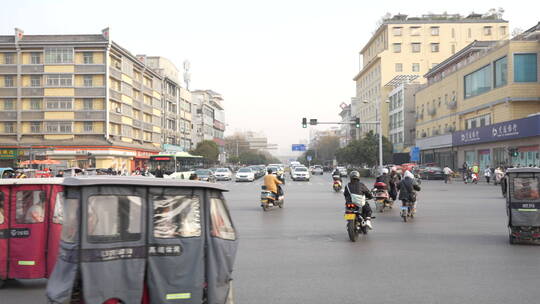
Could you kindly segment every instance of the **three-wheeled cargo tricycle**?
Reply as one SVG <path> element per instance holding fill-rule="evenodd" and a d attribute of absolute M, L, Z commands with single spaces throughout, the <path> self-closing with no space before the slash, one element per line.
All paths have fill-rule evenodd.
<path fill-rule="evenodd" d="M 238 242 L 236 232 L 223 196 L 225 188 L 219 184 L 206 182 L 138 177 L 89 176 L 65 178 L 64 221 L 57 264 L 48 282 L 47 295 L 49 303 L 64 303 L 105 304 L 118 303 L 130 304 L 147 303 L 232 303 L 231 275 Z"/>
<path fill-rule="evenodd" d="M 508 217 L 509 237 L 509 241 L 511 244 L 524 242 L 529 243 L 540 244 L 540 168 L 512 168 L 507 170 L 506 175 L 506 204 Z"/>
<path fill-rule="evenodd" d="M 63 189 L 61 178 L 27 178 L 25 179 L 0 179 L 0 288 L 9 279 L 34 279 L 47 278 L 52 272 L 56 261 L 61 233 Z"/>

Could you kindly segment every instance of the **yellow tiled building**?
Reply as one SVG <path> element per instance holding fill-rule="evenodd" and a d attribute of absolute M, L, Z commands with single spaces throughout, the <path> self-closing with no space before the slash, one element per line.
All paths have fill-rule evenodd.
<path fill-rule="evenodd" d="M 25 35 L 17 28 L 15 36 L 0 36 L 0 147 L 2 151 L 0 162 L 15 164 L 12 151 L 16 149 L 19 159 L 34 159 L 41 156 L 62 161 L 65 166 L 108 168 L 129 171 L 142 164 L 149 156 L 161 150 L 161 103 L 162 77 L 116 43 L 110 40 L 108 28 L 100 35 Z"/>
<path fill-rule="evenodd" d="M 388 136 L 389 116 L 387 99 L 393 87 L 386 85 L 397 77 L 405 77 L 414 78 L 414 76 L 423 75 L 430 69 L 475 40 L 502 40 L 508 38 L 508 22 L 496 15 L 486 16 L 472 14 L 466 17 L 444 14 L 442 15 L 425 15 L 418 18 L 408 17 L 404 15 L 397 15 L 385 20 L 361 51 L 360 56 L 363 63 L 361 70 L 354 78 L 356 85 L 356 97 L 352 99 L 352 115 L 358 117 L 363 121 L 375 121 L 380 104 L 383 135 Z M 363 125 L 361 135 L 370 130 L 375 130 L 375 125 Z M 420 84 L 426 80 L 419 78 Z"/>
<path fill-rule="evenodd" d="M 424 76 L 429 80 L 425 87 L 416 92 L 416 145 L 422 149 L 422 162 L 435 162 L 442 166 L 461 167 L 464 161 L 469 164 L 478 163 L 482 168 L 504 164 L 518 166 L 540 165 L 540 73 L 539 62 L 540 46 L 539 25 L 512 39 L 498 42 L 482 41 L 474 42 L 432 69 Z"/>

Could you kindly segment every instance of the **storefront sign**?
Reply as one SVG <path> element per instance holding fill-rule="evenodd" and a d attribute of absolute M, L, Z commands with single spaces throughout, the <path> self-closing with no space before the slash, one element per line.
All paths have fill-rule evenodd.
<path fill-rule="evenodd" d="M 0 159 L 16 159 L 18 154 L 17 151 L 17 149 L 0 149 Z"/>
<path fill-rule="evenodd" d="M 534 116 L 506 122 L 493 124 L 488 126 L 455 132 L 452 135 L 452 144 L 455 146 L 467 145 L 472 144 L 489 142 L 515 139 L 527 137 L 538 136 L 540 135 L 540 115 L 536 115 Z"/>
<path fill-rule="evenodd" d="M 163 144 L 163 150 L 169 152 L 183 152 L 185 151 L 183 147 L 175 145 L 169 144 Z"/>

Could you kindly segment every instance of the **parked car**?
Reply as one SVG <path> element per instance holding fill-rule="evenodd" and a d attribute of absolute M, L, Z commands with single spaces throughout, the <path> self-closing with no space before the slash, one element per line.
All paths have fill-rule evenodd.
<path fill-rule="evenodd" d="M 195 173 L 200 181 L 216 182 L 216 178 L 210 169 L 197 169 L 195 172 Z"/>
<path fill-rule="evenodd" d="M 255 172 L 249 167 L 243 167 L 245 168 L 240 168 L 237 172 L 235 176 L 235 180 L 236 182 L 245 181 L 252 182 L 256 179 L 255 174 Z"/>
<path fill-rule="evenodd" d="M 418 174 L 421 179 L 425 179 L 429 180 L 434 179 L 439 179 L 443 180 L 444 178 L 444 174 L 442 168 L 438 167 L 425 167 L 421 173 L 418 173 Z"/>
<path fill-rule="evenodd" d="M 265 171 L 260 169 L 262 168 L 261 167 L 256 165 L 254 165 L 247 167 L 249 168 L 253 171 L 255 178 L 256 179 L 261 177 L 265 175 Z"/>
<path fill-rule="evenodd" d="M 229 168 L 217 168 L 214 174 L 216 178 L 216 180 L 226 180 L 228 181 L 232 179 L 232 173 Z"/>
<path fill-rule="evenodd" d="M 309 181 L 310 179 L 310 174 L 307 167 L 295 167 L 292 172 L 292 177 L 293 181 L 302 180 Z"/>
<path fill-rule="evenodd" d="M 337 168 L 340 173 L 341 177 L 347 177 L 348 175 L 347 169 L 345 167 L 341 166 L 337 166 L 336 168 L 336 170 Z"/>
<path fill-rule="evenodd" d="M 311 172 L 314 175 L 323 175 L 324 171 L 322 166 L 318 165 L 314 165 L 316 166 L 313 166 L 313 168 Z"/>

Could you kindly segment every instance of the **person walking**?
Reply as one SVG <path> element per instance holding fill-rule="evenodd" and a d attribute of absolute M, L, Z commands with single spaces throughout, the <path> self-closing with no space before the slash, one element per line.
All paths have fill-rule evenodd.
<path fill-rule="evenodd" d="M 453 173 L 453 171 L 447 166 L 446 165 L 443 169 L 443 172 L 445 176 L 445 183 L 451 183 L 451 176 Z"/>
<path fill-rule="evenodd" d="M 490 181 L 491 173 L 492 173 L 490 168 L 488 165 L 484 171 L 484 177 L 485 177 L 488 184 L 490 183 Z"/>

